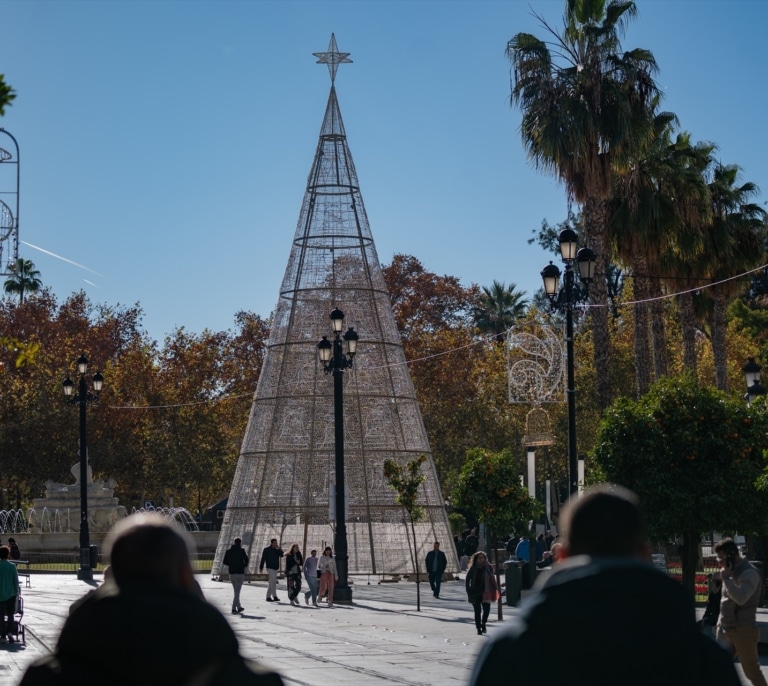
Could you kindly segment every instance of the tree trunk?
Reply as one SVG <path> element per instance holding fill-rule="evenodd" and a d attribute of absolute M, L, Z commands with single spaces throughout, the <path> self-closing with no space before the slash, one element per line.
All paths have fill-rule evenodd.
<path fill-rule="evenodd" d="M 634 318 L 634 347 L 636 370 L 636 385 L 638 397 L 642 396 L 648 392 L 651 384 L 651 361 L 649 332 L 650 328 L 648 302 L 647 260 L 639 251 L 635 251 L 632 262 L 635 266 L 634 289 L 634 302 L 633 308 Z"/>
<path fill-rule="evenodd" d="M 497 583 L 497 587 L 500 593 L 501 585 L 498 552 L 498 541 L 495 532 L 492 538 L 494 547 L 495 569 Z M 498 621 L 503 621 L 503 606 L 501 594 L 500 595 L 497 604 L 498 608 L 497 617 Z"/>
<path fill-rule="evenodd" d="M 608 327 L 608 302 L 606 276 L 608 257 L 605 235 L 606 213 L 605 203 L 599 197 L 589 196 L 583 205 L 585 244 L 595 252 L 597 258 L 594 281 L 589 285 L 590 304 L 594 305 L 590 310 L 594 347 L 594 361 L 597 378 L 598 403 L 601 410 L 607 409 L 611 402 L 610 375 L 610 343 Z"/>
<path fill-rule="evenodd" d="M 695 590 L 695 576 L 699 558 L 699 543 L 700 537 L 697 531 L 688 530 L 683 533 L 683 544 L 680 551 L 682 568 L 682 582 L 683 588 L 689 592 L 691 598 L 694 598 Z"/>
<path fill-rule="evenodd" d="M 649 294 L 651 298 L 654 298 L 650 304 L 652 341 L 653 348 L 655 379 L 665 378 L 668 374 L 668 361 L 669 357 L 665 323 L 665 304 L 660 298 L 662 291 L 660 284 L 657 280 L 651 280 L 649 284 Z"/>
<path fill-rule="evenodd" d="M 418 558 L 417 540 L 416 538 L 414 522 L 412 517 L 410 517 L 411 528 L 413 540 L 414 552 L 414 564 L 416 572 L 416 576 L 417 604 L 417 611 L 420 611 L 420 580 Z"/>
<path fill-rule="evenodd" d="M 714 289 L 714 305 L 712 319 L 712 343 L 715 367 L 716 382 L 716 386 L 719 390 L 727 392 L 727 371 L 726 362 L 727 358 L 726 347 L 726 297 L 725 290 L 716 286 Z"/>
<path fill-rule="evenodd" d="M 693 370 L 696 374 L 697 363 L 696 348 L 696 332 L 695 317 L 693 305 L 693 295 L 690 291 L 679 296 L 679 300 L 681 327 L 682 331 L 683 357 L 684 368 Z"/>

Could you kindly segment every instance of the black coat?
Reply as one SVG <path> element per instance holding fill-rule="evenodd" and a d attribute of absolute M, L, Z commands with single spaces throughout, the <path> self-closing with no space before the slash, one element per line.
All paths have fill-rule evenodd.
<path fill-rule="evenodd" d="M 295 555 L 290 553 L 285 556 L 285 569 L 286 575 L 296 575 L 301 576 L 303 564 L 303 559 L 301 553 L 297 552 Z"/>
<path fill-rule="evenodd" d="M 486 644 L 478 657 L 469 686 L 493 686 L 508 681 L 510 673 L 514 673 L 515 683 L 536 685 L 645 686 L 652 684 L 695 684 L 699 686 L 739 686 L 740 682 L 729 654 L 697 628 L 692 600 L 680 584 L 648 564 L 630 559 L 604 558 L 592 561 L 584 555 L 559 564 L 524 604 L 508 629 Z"/>
<path fill-rule="evenodd" d="M 249 559 L 242 547 L 237 545 L 233 545 L 226 552 L 223 559 L 223 564 L 227 565 L 230 574 L 244 574 L 245 570 L 247 567 Z"/>
<path fill-rule="evenodd" d="M 428 574 L 433 573 L 433 569 L 435 553 L 437 553 L 438 561 L 437 560 L 438 568 L 438 573 L 443 574 L 447 566 L 447 559 L 445 553 L 440 550 L 437 551 L 433 550 L 426 555 L 426 570 Z"/>
<path fill-rule="evenodd" d="M 280 564 L 280 559 L 284 554 L 281 548 L 274 548 L 270 545 L 263 550 L 259 566 L 259 571 L 263 570 L 265 564 L 268 569 L 279 570 Z"/>

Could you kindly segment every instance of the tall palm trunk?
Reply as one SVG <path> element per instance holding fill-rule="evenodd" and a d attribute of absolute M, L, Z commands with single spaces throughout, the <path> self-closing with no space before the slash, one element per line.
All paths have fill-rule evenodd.
<path fill-rule="evenodd" d="M 713 290 L 714 305 L 712 319 L 712 344 L 715 367 L 716 387 L 723 392 L 727 391 L 726 342 L 726 293 L 724 288 L 716 286 Z"/>
<path fill-rule="evenodd" d="M 665 323 L 666 314 L 664 304 L 660 297 L 662 294 L 661 284 L 656 280 L 650 280 L 649 287 L 649 295 L 652 300 L 650 304 L 651 320 L 651 327 L 654 361 L 655 375 L 656 379 L 665 378 L 668 374 L 668 361 L 669 357 Z"/>
<path fill-rule="evenodd" d="M 652 380 L 649 329 L 650 331 L 649 313 L 647 302 L 648 296 L 647 261 L 644 255 L 639 251 L 634 251 L 633 262 L 635 266 L 634 291 L 634 299 L 635 303 L 633 307 L 634 319 L 634 346 L 636 370 L 636 386 L 639 397 L 648 392 Z"/>
<path fill-rule="evenodd" d="M 683 357 L 684 368 L 692 370 L 695 374 L 697 366 L 696 345 L 695 341 L 696 335 L 696 326 L 692 292 L 687 292 L 679 296 L 680 317 L 682 333 Z"/>
<path fill-rule="evenodd" d="M 594 196 L 589 196 L 585 201 L 583 210 L 584 216 L 586 244 L 596 253 L 597 258 L 594 281 L 589 286 L 590 301 L 595 307 L 590 308 L 594 346 L 594 361 L 597 377 L 598 406 L 603 410 L 610 405 L 611 395 L 609 369 L 610 365 L 610 342 L 608 326 L 608 298 L 606 277 L 608 258 L 605 236 L 607 212 L 604 201 Z"/>

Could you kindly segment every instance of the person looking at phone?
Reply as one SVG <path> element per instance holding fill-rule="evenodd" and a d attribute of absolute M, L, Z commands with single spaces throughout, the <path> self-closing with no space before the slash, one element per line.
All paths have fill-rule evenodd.
<path fill-rule="evenodd" d="M 761 580 L 759 572 L 747 559 L 742 557 L 736 543 L 730 537 L 719 541 L 714 548 L 721 568 L 722 592 L 716 635 L 719 642 L 738 657 L 746 676 L 754 686 L 766 686 L 766 680 L 761 671 L 758 654 L 759 631 L 756 621 L 756 613 L 761 593 Z"/>

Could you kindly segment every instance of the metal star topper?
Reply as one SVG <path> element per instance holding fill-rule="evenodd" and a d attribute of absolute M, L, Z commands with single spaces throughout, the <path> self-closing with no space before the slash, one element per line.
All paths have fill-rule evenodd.
<path fill-rule="evenodd" d="M 342 53 L 338 51 L 335 35 L 332 33 L 327 52 L 313 53 L 313 56 L 318 57 L 317 64 L 327 64 L 332 84 L 334 83 L 337 69 L 339 64 L 348 63 L 353 63 L 348 57 L 350 53 Z"/>

